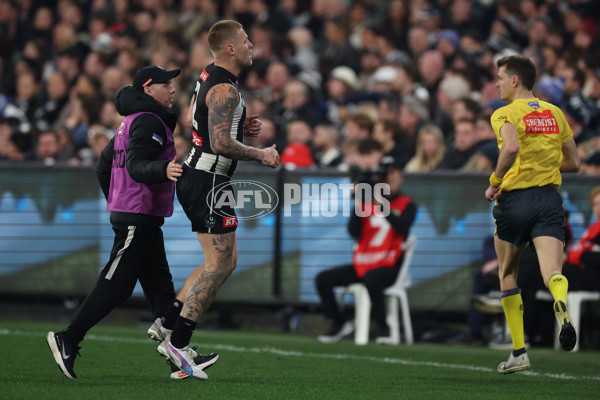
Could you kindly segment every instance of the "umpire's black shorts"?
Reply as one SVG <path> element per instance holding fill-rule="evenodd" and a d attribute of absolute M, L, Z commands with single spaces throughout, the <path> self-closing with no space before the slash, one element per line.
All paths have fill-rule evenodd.
<path fill-rule="evenodd" d="M 192 231 L 200 233 L 222 234 L 235 231 L 238 223 L 235 211 L 234 191 L 230 183 L 230 178 L 225 176 L 191 168 L 184 164 L 182 176 L 176 183 L 176 191 L 178 199 L 192 226 Z"/>
<path fill-rule="evenodd" d="M 496 232 L 499 238 L 519 246 L 534 238 L 541 236 L 551 236 L 563 241 L 565 237 L 565 213 L 561 196 L 553 186 L 545 186 L 500 193 L 492 212 L 496 222 Z"/>

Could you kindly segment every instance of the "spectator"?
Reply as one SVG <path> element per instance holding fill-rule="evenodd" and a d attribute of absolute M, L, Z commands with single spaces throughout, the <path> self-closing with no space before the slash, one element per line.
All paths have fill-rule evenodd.
<path fill-rule="evenodd" d="M 586 175 L 600 175 L 600 151 L 596 151 L 582 161 L 580 172 Z"/>
<path fill-rule="evenodd" d="M 343 130 L 344 140 L 353 139 L 365 139 L 371 137 L 374 125 L 373 120 L 366 114 L 358 113 L 350 116 L 345 122 Z"/>
<path fill-rule="evenodd" d="M 470 89 L 468 82 L 460 76 L 447 76 L 441 80 L 436 95 L 437 107 L 434 108 L 434 112 L 432 120 L 436 125 L 440 127 L 447 137 L 451 138 L 453 135 L 453 120 L 456 115 L 453 109 L 456 102 L 460 99 L 465 98 L 469 95 Z M 470 117 L 474 119 L 475 115 Z"/>
<path fill-rule="evenodd" d="M 443 158 L 445 153 L 445 146 L 443 134 L 441 130 L 435 125 L 429 124 L 422 127 L 419 131 L 417 136 L 416 153 L 408 162 L 405 169 L 406 172 L 428 172 L 436 168 Z"/>
<path fill-rule="evenodd" d="M 418 130 L 429 121 L 429 112 L 425 103 L 415 98 L 409 98 L 401 104 L 398 119 L 399 126 L 406 138 L 416 138 Z"/>
<path fill-rule="evenodd" d="M 600 187 L 596 187 L 591 191 L 589 199 L 591 208 L 593 213 L 596 218 L 596 222 L 588 227 L 577 243 L 568 253 L 566 263 L 563 267 L 563 273 L 569 281 L 570 290 L 583 290 L 596 291 L 600 290 Z"/>
<path fill-rule="evenodd" d="M 290 169 L 314 167 L 315 163 L 312 157 L 310 145 L 313 137 L 313 132 L 310 126 L 306 121 L 299 120 L 288 122 L 286 135 L 288 144 L 285 146 L 280 159 L 283 166 Z"/>
<path fill-rule="evenodd" d="M 475 130 L 475 126 L 473 121 L 469 119 L 463 119 L 456 122 L 455 129 L 454 143 L 451 149 L 447 151 L 442 160 L 436 169 L 447 169 L 456 170 L 465 168 L 467 170 L 474 170 L 473 164 L 474 160 L 468 163 L 477 150 L 477 134 Z"/>
<path fill-rule="evenodd" d="M 356 73 L 350 68 L 346 66 L 338 66 L 333 69 L 330 74 L 328 79 L 325 84 L 327 100 L 326 104 L 327 108 L 327 118 L 337 126 L 341 126 L 345 120 L 349 117 L 350 113 L 349 106 L 356 101 L 353 95 L 358 87 L 358 79 Z"/>
<path fill-rule="evenodd" d="M 67 104 L 68 98 L 68 82 L 63 73 L 56 71 L 50 75 L 46 83 L 44 96 L 42 101 L 34 114 L 36 128 L 41 131 L 46 130 L 56 122 L 63 108 Z"/>
<path fill-rule="evenodd" d="M 393 121 L 379 121 L 375 123 L 373 130 L 373 138 L 377 140 L 383 147 L 384 153 L 384 157 L 388 157 L 393 160 L 398 165 L 403 169 L 407 163 L 413 156 L 415 152 L 415 141 L 411 138 L 406 138 L 402 136 L 402 133 L 397 123 Z"/>
<path fill-rule="evenodd" d="M 314 126 L 322 120 L 322 119 L 312 101 L 310 90 L 302 81 L 295 79 L 291 79 L 286 84 L 284 88 L 284 95 L 282 103 L 283 108 L 281 118 L 281 129 L 285 129 L 286 124 L 290 121 L 299 119 L 307 122 L 310 126 Z"/>
<path fill-rule="evenodd" d="M 315 136 L 313 141 L 313 145 L 315 149 L 315 156 L 314 156 L 317 166 L 322 167 L 337 167 L 343 162 L 344 158 L 342 151 L 338 144 L 340 139 L 340 132 L 334 125 L 326 123 L 320 123 L 315 128 Z"/>
<path fill-rule="evenodd" d="M 53 130 L 48 130 L 40 133 L 38 136 L 35 153 L 36 160 L 42 161 L 46 165 L 50 166 L 55 164 L 57 160 L 61 150 L 60 145 L 60 138 L 58 134 Z"/>
<path fill-rule="evenodd" d="M 352 46 L 349 40 L 350 29 L 348 21 L 343 17 L 340 16 L 326 20 L 324 34 L 325 38 L 325 42 L 323 46 L 318 52 L 320 56 L 319 70 L 322 76 L 328 76 L 331 70 L 337 66 L 344 65 L 349 67 L 356 71 L 359 69 L 359 53 Z"/>

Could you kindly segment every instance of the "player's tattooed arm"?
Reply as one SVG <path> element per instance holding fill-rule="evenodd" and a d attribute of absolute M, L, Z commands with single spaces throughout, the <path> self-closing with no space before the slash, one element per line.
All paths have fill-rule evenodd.
<path fill-rule="evenodd" d="M 217 154 L 223 155 L 232 159 L 243 160 L 257 160 L 262 162 L 264 155 L 263 151 L 250 146 L 245 145 L 231 136 L 231 129 L 235 110 L 239 102 L 239 96 L 237 88 L 229 84 L 219 84 L 210 89 L 207 95 L 208 119 L 208 128 L 209 132 L 211 149 Z"/>

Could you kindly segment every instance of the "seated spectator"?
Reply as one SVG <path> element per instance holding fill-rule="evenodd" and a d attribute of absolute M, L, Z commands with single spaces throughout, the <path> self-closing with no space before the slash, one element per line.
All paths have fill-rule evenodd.
<path fill-rule="evenodd" d="M 315 150 L 315 154 L 314 156 L 316 163 L 319 167 L 337 167 L 343 162 L 344 156 L 341 149 L 338 144 L 340 137 L 340 132 L 333 124 L 320 124 L 315 127 L 315 136 L 313 142 L 313 146 Z"/>
<path fill-rule="evenodd" d="M 55 164 L 57 160 L 61 150 L 60 143 L 60 138 L 58 134 L 53 130 L 48 130 L 40 133 L 37 140 L 35 152 L 35 156 L 36 160 L 42 161 L 46 165 L 50 166 Z"/>
<path fill-rule="evenodd" d="M 310 145 L 313 137 L 313 132 L 310 126 L 307 122 L 299 120 L 288 122 L 286 135 L 288 143 L 281 154 L 281 163 L 284 167 L 289 169 L 313 167 L 315 164 L 311 153 L 312 153 Z"/>
<path fill-rule="evenodd" d="M 366 114 L 361 113 L 357 113 L 350 116 L 346 121 L 343 129 L 343 133 L 345 140 L 352 139 L 357 139 L 361 140 L 366 138 L 371 137 L 374 125 L 373 120 Z"/>
<path fill-rule="evenodd" d="M 380 338 L 390 337 L 389 327 L 386 322 L 384 289 L 394 283 L 403 259 L 401 245 L 408 236 L 416 215 L 417 207 L 410 197 L 403 194 L 400 190 L 403 178 L 400 168 L 396 165 L 386 166 L 383 179 L 390 187 L 391 192 L 385 199 L 389 201 L 392 212 L 384 215 L 375 211 L 378 204 L 372 199 L 357 195 L 352 197 L 354 202 L 361 202 L 356 207 L 371 211 L 367 217 L 359 217 L 356 213 L 352 213 L 348 225 L 349 234 L 357 241 L 352 263 L 320 272 L 317 276 L 315 282 L 325 317 L 332 322 L 328 333 L 317 338 L 322 343 L 335 343 L 354 331 L 354 325 L 341 311 L 334 295 L 334 287 L 347 285 L 358 282 L 363 283 L 367 288 L 372 303 L 371 315 L 375 322 L 372 337 L 376 341 Z M 360 155 L 360 176 L 367 179 L 355 178 L 354 183 L 376 182 L 366 177 L 379 166 L 376 152 Z M 381 238 L 380 232 L 385 232 Z M 386 256 L 374 257 L 382 254 Z"/>
<path fill-rule="evenodd" d="M 436 169 L 447 169 L 456 170 L 464 168 L 473 169 L 467 163 L 477 150 L 478 148 L 477 135 L 475 129 L 474 121 L 467 119 L 463 119 L 456 122 L 455 129 L 454 145 L 444 156 L 444 157 Z"/>
<path fill-rule="evenodd" d="M 446 151 L 443 133 L 437 126 L 430 124 L 424 126 L 420 129 L 417 137 L 416 152 L 415 156 L 410 159 L 405 168 L 405 172 L 428 172 L 436 168 L 443 158 Z"/>
<path fill-rule="evenodd" d="M 592 211 L 597 220 L 583 234 L 575 246 L 569 250 L 563 270 L 563 273 L 569 282 L 569 290 L 581 290 L 596 291 L 600 290 L 600 185 L 591 191 L 589 200 Z"/>
<path fill-rule="evenodd" d="M 580 169 L 580 173 L 587 175 L 600 175 L 600 152 L 597 151 L 592 154 L 583 160 Z"/>
<path fill-rule="evenodd" d="M 404 168 L 407 162 L 413 157 L 415 149 L 415 144 L 412 138 L 403 138 L 399 126 L 394 121 L 379 121 L 374 125 L 373 134 L 373 138 L 382 144 L 386 158 L 388 156 L 403 168 Z"/>
<path fill-rule="evenodd" d="M 488 142 L 479 146 L 478 150 L 475 154 L 476 159 L 474 169 L 475 167 L 475 171 L 493 171 L 495 170 L 499 154 L 498 145 L 494 142 Z"/>

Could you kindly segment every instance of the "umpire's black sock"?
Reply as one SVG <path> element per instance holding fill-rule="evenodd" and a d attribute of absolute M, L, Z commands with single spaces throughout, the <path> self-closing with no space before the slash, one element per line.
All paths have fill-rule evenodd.
<path fill-rule="evenodd" d="M 182 308 L 183 303 L 176 299 L 175 299 L 166 312 L 164 316 L 163 322 L 162 324 L 164 328 L 168 329 L 173 330 Z"/>
<path fill-rule="evenodd" d="M 171 343 L 174 347 L 178 348 L 182 348 L 189 345 L 193 332 L 197 324 L 193 321 L 180 316 L 177 320 L 172 334 L 171 335 Z"/>

